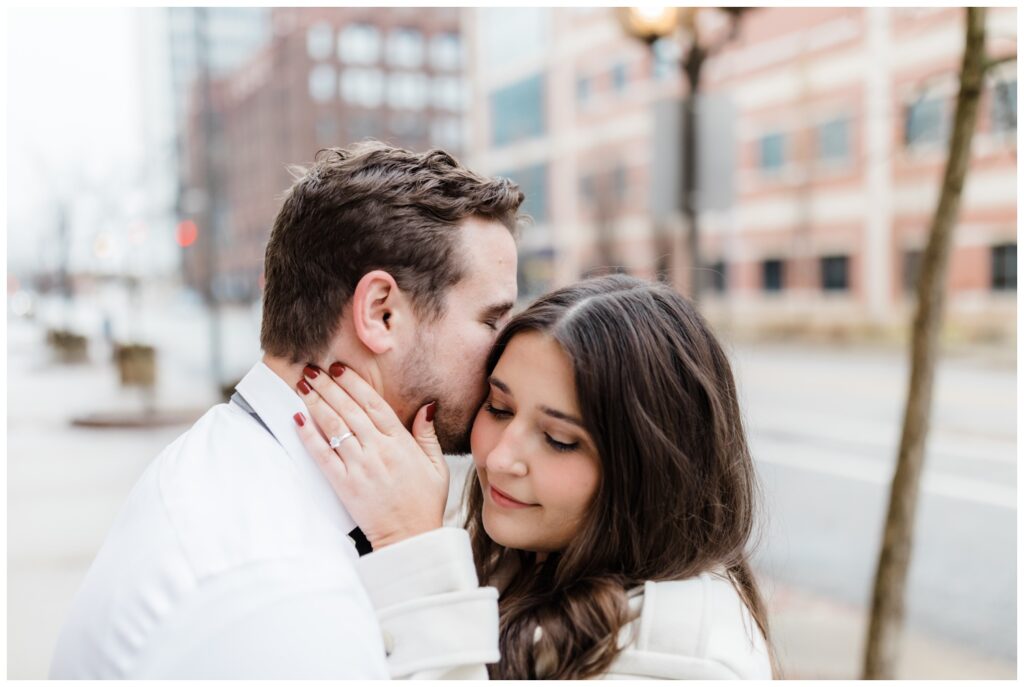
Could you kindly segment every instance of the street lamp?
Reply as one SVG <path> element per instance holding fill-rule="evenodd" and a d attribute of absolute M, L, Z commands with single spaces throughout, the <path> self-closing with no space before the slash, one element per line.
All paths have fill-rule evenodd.
<path fill-rule="evenodd" d="M 696 201 L 697 139 L 697 119 L 696 104 L 699 93 L 701 72 L 704 62 L 737 34 L 739 19 L 746 8 L 717 8 L 719 12 L 724 12 L 729 26 L 723 37 L 714 43 L 709 43 L 699 30 L 700 14 L 716 8 L 631 7 L 617 9 L 620 23 L 627 34 L 643 42 L 650 48 L 659 40 L 679 33 L 685 44 L 679 66 L 687 80 L 688 92 L 684 103 L 683 116 L 682 174 L 683 178 L 682 199 L 682 212 L 688 229 L 687 248 L 690 265 L 690 297 L 695 303 L 699 301 L 701 280 L 700 276 L 701 264 L 699 244 L 698 210 Z"/>
<path fill-rule="evenodd" d="M 618 8 L 620 21 L 627 32 L 632 36 L 650 45 L 673 32 L 679 24 L 679 9 L 672 7 L 634 7 L 630 8 Z"/>

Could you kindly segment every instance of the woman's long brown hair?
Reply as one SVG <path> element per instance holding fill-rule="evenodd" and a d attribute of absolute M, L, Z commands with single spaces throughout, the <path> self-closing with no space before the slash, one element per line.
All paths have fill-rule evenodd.
<path fill-rule="evenodd" d="M 559 343 L 571 361 L 582 420 L 598 451 L 602 478 L 581 528 L 567 548 L 539 562 L 535 553 L 506 548 L 491 540 L 482 526 L 483 492 L 475 475 L 468 485 L 468 526 L 481 582 L 500 587 L 500 662 L 489 667 L 493 679 L 573 679 L 597 676 L 607 671 L 619 651 L 617 636 L 630 619 L 626 591 L 647 581 L 679 580 L 723 569 L 750 612 L 767 644 L 769 636 L 767 614 L 747 557 L 754 526 L 757 483 L 742 424 L 735 386 L 727 357 L 693 305 L 669 287 L 622 275 L 584 281 L 545 295 L 511 320 L 500 334 L 486 364 L 490 375 L 510 340 L 522 331 L 544 332 Z"/>

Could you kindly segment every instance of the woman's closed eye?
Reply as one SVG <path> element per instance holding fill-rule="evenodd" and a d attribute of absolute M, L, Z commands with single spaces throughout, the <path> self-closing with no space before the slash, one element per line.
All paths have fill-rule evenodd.
<path fill-rule="evenodd" d="M 484 410 L 493 417 L 498 420 L 509 420 L 514 416 L 514 412 L 497 404 L 492 400 L 485 401 Z M 560 441 L 554 438 L 548 432 L 543 432 L 545 441 L 555 450 L 561 452 L 570 452 L 577 449 L 581 446 L 579 441 L 569 442 Z"/>
<path fill-rule="evenodd" d="M 545 439 L 549 445 L 556 450 L 562 452 L 568 452 L 573 451 L 579 448 L 580 442 L 578 441 L 570 443 L 561 442 L 552 438 L 549 434 L 545 433 Z"/>
<path fill-rule="evenodd" d="M 488 400 L 485 405 L 485 411 L 498 419 L 507 419 L 512 417 L 513 415 L 512 411 L 496 406 L 492 401 Z"/>

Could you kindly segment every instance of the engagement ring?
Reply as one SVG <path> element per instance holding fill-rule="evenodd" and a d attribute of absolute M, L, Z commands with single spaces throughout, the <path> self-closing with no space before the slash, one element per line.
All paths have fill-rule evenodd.
<path fill-rule="evenodd" d="M 329 441 L 329 444 L 332 449 L 337 449 L 341 444 L 345 440 L 355 435 L 350 431 L 340 436 L 332 436 Z"/>

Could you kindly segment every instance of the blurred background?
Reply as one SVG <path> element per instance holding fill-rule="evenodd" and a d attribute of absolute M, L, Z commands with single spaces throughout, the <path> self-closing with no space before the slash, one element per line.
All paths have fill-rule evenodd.
<path fill-rule="evenodd" d="M 756 557 L 785 674 L 797 678 L 855 678 L 860 674 L 870 596 L 902 420 L 916 273 L 939 192 L 963 51 L 963 8 L 679 9 L 667 36 L 653 7 L 630 16 L 610 8 L 178 8 L 18 10 L 8 12 L 7 364 L 8 376 L 8 678 L 43 678 L 69 602 L 131 486 L 147 463 L 239 379 L 257 358 L 263 252 L 292 164 L 308 163 L 318 149 L 373 137 L 416 150 L 444 147 L 478 172 L 511 177 L 522 186 L 533 222 L 521 234 L 519 287 L 523 302 L 586 275 L 620 272 L 669 281 L 697 301 L 732 357 L 764 494 L 765 526 Z M 1016 416 L 1017 71 L 1009 58 L 987 74 L 949 270 L 947 309 L 910 576 L 899 678 L 1015 678 L 1017 645 Z M 1017 9 L 996 7 L 987 14 L 989 56 L 1016 56 Z"/>

